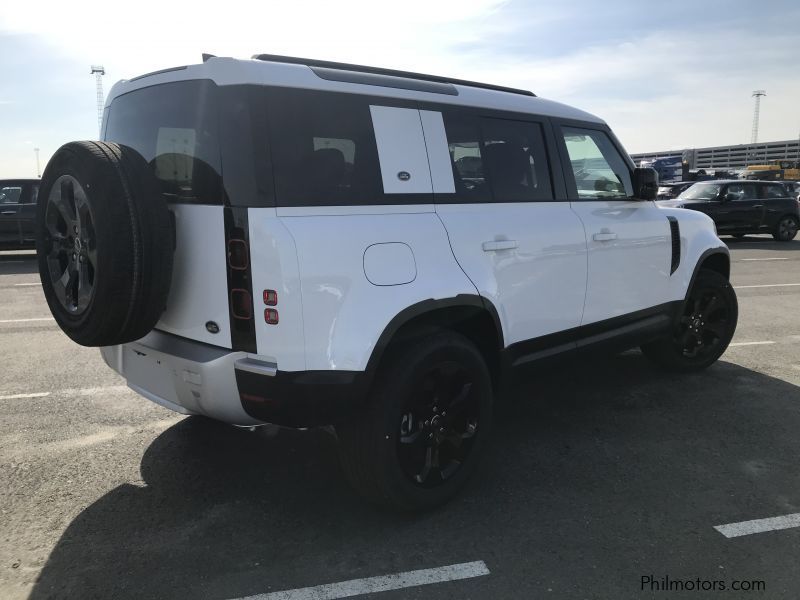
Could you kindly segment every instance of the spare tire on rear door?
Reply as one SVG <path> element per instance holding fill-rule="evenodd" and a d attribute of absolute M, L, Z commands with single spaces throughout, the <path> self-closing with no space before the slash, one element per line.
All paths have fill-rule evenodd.
<path fill-rule="evenodd" d="M 37 204 L 37 251 L 39 271 L 46 300 L 57 323 L 72 340 L 84 346 L 103 346 L 129 342 L 143 337 L 154 327 L 164 309 L 171 281 L 174 244 L 174 231 L 169 213 L 152 170 L 143 157 L 133 149 L 112 143 L 86 141 L 68 143 L 60 148 L 49 161 L 42 178 Z"/>

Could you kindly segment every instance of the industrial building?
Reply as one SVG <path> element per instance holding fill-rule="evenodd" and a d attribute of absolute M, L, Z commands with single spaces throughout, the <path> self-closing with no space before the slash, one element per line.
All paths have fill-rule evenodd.
<path fill-rule="evenodd" d="M 638 166 L 640 161 L 668 158 L 679 158 L 688 162 L 689 169 L 743 169 L 749 165 L 774 163 L 776 161 L 800 161 L 800 139 L 722 146 L 632 154 L 632 158 Z"/>

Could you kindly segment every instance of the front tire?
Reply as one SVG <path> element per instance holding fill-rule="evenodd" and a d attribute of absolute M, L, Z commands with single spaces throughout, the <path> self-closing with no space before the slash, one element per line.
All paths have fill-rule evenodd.
<path fill-rule="evenodd" d="M 779 221 L 773 234 L 774 240 L 785 242 L 791 241 L 797 235 L 798 229 L 798 219 L 794 216 L 789 215 L 785 216 Z"/>
<path fill-rule="evenodd" d="M 364 414 L 337 427 L 340 455 L 345 475 L 356 490 L 372 502 L 394 509 L 405 511 L 429 509 L 444 504 L 464 486 L 475 469 L 490 432 L 492 405 L 492 385 L 486 363 L 474 344 L 459 334 L 444 331 L 416 341 L 394 351 L 387 358 L 388 362 L 378 375 L 370 403 Z"/>
<path fill-rule="evenodd" d="M 738 318 L 738 305 L 735 293 L 728 280 L 717 272 L 705 269 L 701 269 L 684 305 L 683 310 L 674 323 L 671 335 L 641 347 L 644 355 L 659 366 L 669 370 L 686 372 L 702 370 L 714 363 L 726 350 L 734 334 Z"/>

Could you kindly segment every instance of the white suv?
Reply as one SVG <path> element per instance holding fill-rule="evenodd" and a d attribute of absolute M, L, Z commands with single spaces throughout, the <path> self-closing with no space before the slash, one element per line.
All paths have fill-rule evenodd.
<path fill-rule="evenodd" d="M 107 100 L 102 142 L 74 142 L 61 147 L 47 166 L 38 200 L 38 253 L 43 289 L 60 328 L 81 345 L 100 346 L 105 361 L 143 396 L 171 410 L 246 426 L 268 423 L 291 427 L 335 426 L 347 477 L 370 499 L 403 509 L 427 508 L 445 502 L 466 482 L 490 433 L 493 394 L 511 368 L 592 349 L 621 350 L 638 346 L 660 365 L 679 370 L 703 369 L 725 351 L 738 321 L 736 297 L 728 282 L 729 255 L 708 217 L 695 211 L 659 208 L 654 202 L 657 184 L 653 170 L 636 168 L 606 124 L 600 118 L 524 91 L 438 77 L 336 63 L 260 55 L 248 61 L 204 56 L 203 64 L 174 68 L 116 83 Z"/>

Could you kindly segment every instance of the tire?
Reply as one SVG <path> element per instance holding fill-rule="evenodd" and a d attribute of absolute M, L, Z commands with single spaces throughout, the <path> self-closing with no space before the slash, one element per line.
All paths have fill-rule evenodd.
<path fill-rule="evenodd" d="M 738 304 L 734 290 L 726 278 L 714 271 L 701 269 L 688 295 L 681 313 L 677 318 L 670 336 L 645 345 L 641 348 L 645 356 L 659 366 L 669 370 L 686 372 L 702 370 L 714 363 L 726 350 L 734 334 L 738 318 Z"/>
<path fill-rule="evenodd" d="M 791 215 L 786 215 L 780 219 L 773 233 L 774 240 L 785 242 L 791 241 L 797 235 L 798 229 L 798 217 Z"/>
<path fill-rule="evenodd" d="M 445 503 L 461 489 L 474 472 L 490 433 L 492 412 L 492 384 L 485 361 L 475 346 L 461 335 L 447 331 L 435 333 L 391 353 L 376 378 L 374 389 L 364 414 L 338 426 L 339 451 L 344 473 L 354 488 L 370 501 L 396 510 L 409 511 L 430 509 Z"/>
<path fill-rule="evenodd" d="M 143 337 L 154 327 L 164 309 L 171 281 L 175 230 L 151 168 L 135 150 L 112 143 L 87 141 L 69 143 L 61 147 L 50 160 L 43 175 L 37 202 L 36 223 L 36 243 L 39 271 L 46 300 L 58 325 L 73 341 L 85 346 L 102 346 L 126 343 Z"/>

